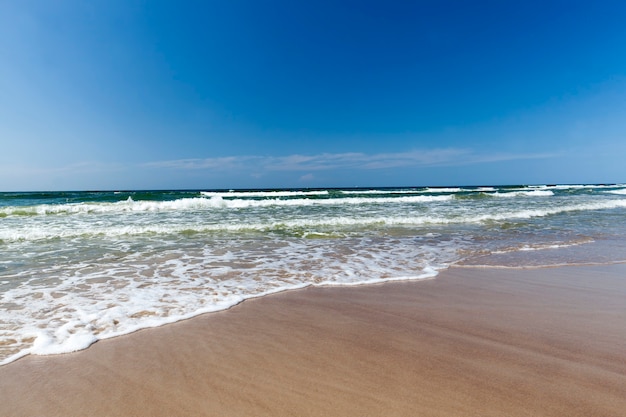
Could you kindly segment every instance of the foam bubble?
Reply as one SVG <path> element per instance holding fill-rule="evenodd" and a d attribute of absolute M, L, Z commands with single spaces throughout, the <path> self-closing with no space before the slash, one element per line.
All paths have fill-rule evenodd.
<path fill-rule="evenodd" d="M 83 331 L 78 334 L 71 334 L 63 331 L 63 329 L 59 329 L 54 336 L 43 332 L 39 332 L 34 341 L 32 347 L 28 349 L 28 353 L 38 355 L 45 355 L 67 353 L 85 349 L 97 341 L 96 336 L 86 331 Z"/>

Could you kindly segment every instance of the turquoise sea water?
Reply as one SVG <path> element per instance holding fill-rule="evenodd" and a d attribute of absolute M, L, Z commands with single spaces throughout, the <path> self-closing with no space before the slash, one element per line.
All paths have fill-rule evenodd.
<path fill-rule="evenodd" d="M 626 262 L 626 184 L 486 187 L 270 190 L 0 193 L 0 365 L 27 354 L 53 354 L 85 348 L 95 341 L 229 307 L 247 298 L 310 285 L 353 285 L 395 280 L 430 278 L 451 265 L 527 267 L 588 263 Z"/>

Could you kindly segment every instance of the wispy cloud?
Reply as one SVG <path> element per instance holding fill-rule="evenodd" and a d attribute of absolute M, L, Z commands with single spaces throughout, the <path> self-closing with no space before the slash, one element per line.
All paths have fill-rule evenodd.
<path fill-rule="evenodd" d="M 262 165 L 264 157 L 254 156 L 231 156 L 227 157 L 207 158 L 184 159 L 152 162 L 142 164 L 143 167 L 152 168 L 168 168 L 180 170 L 216 170 L 239 169 L 246 167 Z"/>
<path fill-rule="evenodd" d="M 567 155 L 568 151 L 560 153 L 530 153 L 478 152 L 470 149 L 456 148 L 416 150 L 407 152 L 370 154 L 354 152 L 350 153 L 324 153 L 309 155 L 298 154 L 282 156 L 270 156 L 252 155 L 158 161 L 134 165 L 93 161 L 54 166 L 36 166 L 13 164 L 0 164 L 0 190 L 53 189 L 107 189 L 130 188 L 157 188 L 171 183 L 162 176 L 172 177 L 172 181 L 185 181 L 190 178 L 200 178 L 207 174 L 224 174 L 233 178 L 253 177 L 257 179 L 274 174 L 291 178 L 297 178 L 302 182 L 309 183 L 342 171 L 358 171 L 374 173 L 378 170 L 443 166 L 451 167 L 476 164 L 527 159 L 540 159 Z"/>
<path fill-rule="evenodd" d="M 406 152 L 369 154 L 363 153 L 324 153 L 312 155 L 297 154 L 284 156 L 255 156 L 251 155 L 208 158 L 186 159 L 152 162 L 142 165 L 151 168 L 166 168 L 180 170 L 213 170 L 217 171 L 240 170 L 259 172 L 280 171 L 308 172 L 346 169 L 361 170 L 371 170 L 408 167 L 455 166 L 525 159 L 539 159 L 557 156 L 557 153 L 483 153 L 461 148 L 446 148 L 444 149 L 416 150 Z"/>

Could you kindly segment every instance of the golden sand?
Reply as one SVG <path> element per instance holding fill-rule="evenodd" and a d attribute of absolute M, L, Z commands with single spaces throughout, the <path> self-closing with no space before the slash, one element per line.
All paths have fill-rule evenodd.
<path fill-rule="evenodd" d="M 99 342 L 84 351 L 57 356 L 27 357 L 0 368 L 0 416 L 492 416 L 617 416 L 626 414 L 626 265 L 606 266 L 520 270 L 452 268 L 433 280 L 346 288 L 311 288 L 250 300 L 227 311 L 204 315 L 190 320 Z"/>

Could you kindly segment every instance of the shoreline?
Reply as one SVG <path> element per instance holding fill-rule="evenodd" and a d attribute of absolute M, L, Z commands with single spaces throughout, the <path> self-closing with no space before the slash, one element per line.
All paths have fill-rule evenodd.
<path fill-rule="evenodd" d="M 300 286 L 269 291 L 264 293 L 249 295 L 232 304 L 225 307 L 218 307 L 188 314 L 182 317 L 176 318 L 170 321 L 166 320 L 158 324 L 150 326 L 142 327 L 123 333 L 108 335 L 94 340 L 84 347 L 69 351 L 62 351 L 42 354 L 38 353 L 25 353 L 21 352 L 7 358 L 7 362 L 0 362 L 0 367 L 10 364 L 30 356 L 39 356 L 43 357 L 70 354 L 80 352 L 89 348 L 99 342 L 123 337 L 146 330 L 155 329 L 160 327 L 172 325 L 199 317 L 208 314 L 218 313 L 235 308 L 245 302 L 255 299 L 274 296 L 278 294 L 304 290 L 308 288 L 344 288 L 378 285 L 397 282 L 416 282 L 435 279 L 437 278 L 441 270 L 434 270 L 435 272 L 427 272 L 420 276 L 408 278 L 403 277 L 387 279 L 378 279 L 354 283 L 341 283 L 337 284 L 329 283 L 311 283 Z M 442 269 L 446 271 L 449 267 Z"/>
<path fill-rule="evenodd" d="M 626 263 L 609 265 L 579 266 L 532 269 L 450 267 L 433 279 L 341 287 L 309 287 L 246 300 L 232 308 L 98 342 L 79 352 L 49 356 L 27 356 L 0 367 L 0 414 L 13 416 L 134 415 L 390 415 L 527 415 L 612 415 L 626 408 L 626 355 L 620 342 L 626 339 Z"/>

